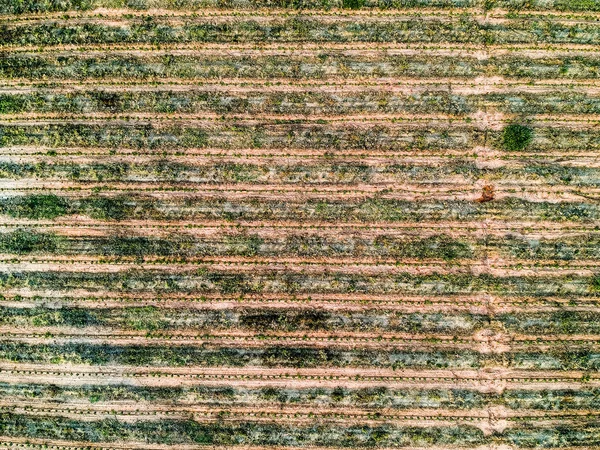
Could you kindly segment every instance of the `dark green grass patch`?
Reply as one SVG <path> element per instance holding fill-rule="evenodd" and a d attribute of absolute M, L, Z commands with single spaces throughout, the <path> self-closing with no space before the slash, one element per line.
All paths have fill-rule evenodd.
<path fill-rule="evenodd" d="M 503 129 L 502 143 L 504 150 L 516 151 L 525 149 L 529 145 L 533 138 L 533 130 L 529 127 L 517 124 L 512 124 Z"/>

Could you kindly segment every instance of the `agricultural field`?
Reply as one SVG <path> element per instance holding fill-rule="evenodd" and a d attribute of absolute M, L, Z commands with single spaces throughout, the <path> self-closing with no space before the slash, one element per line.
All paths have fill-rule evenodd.
<path fill-rule="evenodd" d="M 432 450 L 600 449 L 600 0 L 0 0 L 0 450 L 201 450 L 397 449 Z"/>

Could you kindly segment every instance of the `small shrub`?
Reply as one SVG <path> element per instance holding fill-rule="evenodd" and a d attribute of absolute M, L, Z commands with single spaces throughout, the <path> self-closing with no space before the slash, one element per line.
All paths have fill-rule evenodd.
<path fill-rule="evenodd" d="M 533 131 L 531 128 L 517 124 L 511 124 L 504 129 L 503 134 L 503 140 L 502 145 L 505 150 L 515 151 L 522 150 L 528 146 L 533 137 Z"/>

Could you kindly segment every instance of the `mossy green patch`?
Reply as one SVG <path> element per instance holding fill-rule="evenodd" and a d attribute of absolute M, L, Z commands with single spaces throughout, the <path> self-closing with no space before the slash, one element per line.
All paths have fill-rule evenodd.
<path fill-rule="evenodd" d="M 529 145 L 533 138 L 533 130 L 529 127 L 517 124 L 512 124 L 504 128 L 502 138 L 502 145 L 505 150 L 514 151 L 523 150 Z"/>

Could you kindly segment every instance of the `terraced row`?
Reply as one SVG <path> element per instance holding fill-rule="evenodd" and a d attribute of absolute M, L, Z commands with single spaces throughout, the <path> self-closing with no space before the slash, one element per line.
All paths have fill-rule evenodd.
<path fill-rule="evenodd" d="M 7 80 L 27 80 L 49 82 L 65 80 L 78 84 L 90 79 L 94 85 L 115 81 L 120 82 L 164 80 L 168 81 L 185 80 L 218 80 L 224 78 L 276 80 L 280 79 L 333 81 L 372 80 L 391 78 L 415 78 L 429 81 L 450 78 L 453 83 L 476 83 L 479 77 L 501 77 L 509 80 L 566 81 L 575 85 L 578 81 L 596 81 L 600 73 L 600 59 L 593 51 L 576 54 L 566 52 L 530 52 L 526 57 L 516 52 L 496 56 L 488 51 L 468 56 L 468 50 L 430 51 L 414 49 L 407 55 L 401 51 L 369 49 L 355 50 L 329 50 L 318 47 L 309 52 L 296 47 L 296 51 L 258 51 L 254 50 L 232 51 L 223 46 L 213 52 L 149 50 L 121 51 L 46 51 L 39 53 L 7 51 L 0 60 L 0 78 Z M 441 80 L 447 84 L 449 80 Z"/>
<path fill-rule="evenodd" d="M 183 10 L 213 8 L 232 9 L 238 8 L 243 9 L 272 8 L 306 9 L 351 8 L 440 8 L 442 12 L 444 8 L 477 8 L 481 10 L 495 7 L 526 10 L 536 9 L 554 11 L 599 11 L 598 5 L 594 1 L 584 0 L 536 0 L 525 2 L 518 0 L 414 0 L 366 0 L 359 2 L 332 0 L 306 0 L 291 2 L 286 1 L 258 0 L 229 0 L 225 1 L 203 0 L 186 0 L 176 1 L 154 0 L 138 0 L 134 2 L 123 0 L 69 0 L 65 1 L 49 0 L 45 1 L 33 0 L 27 0 L 16 3 L 8 3 L 0 9 L 1 14 L 16 14 L 58 11 L 84 11 L 102 8 L 130 8 L 134 11 L 155 8 L 161 8 L 173 10 Z"/>

